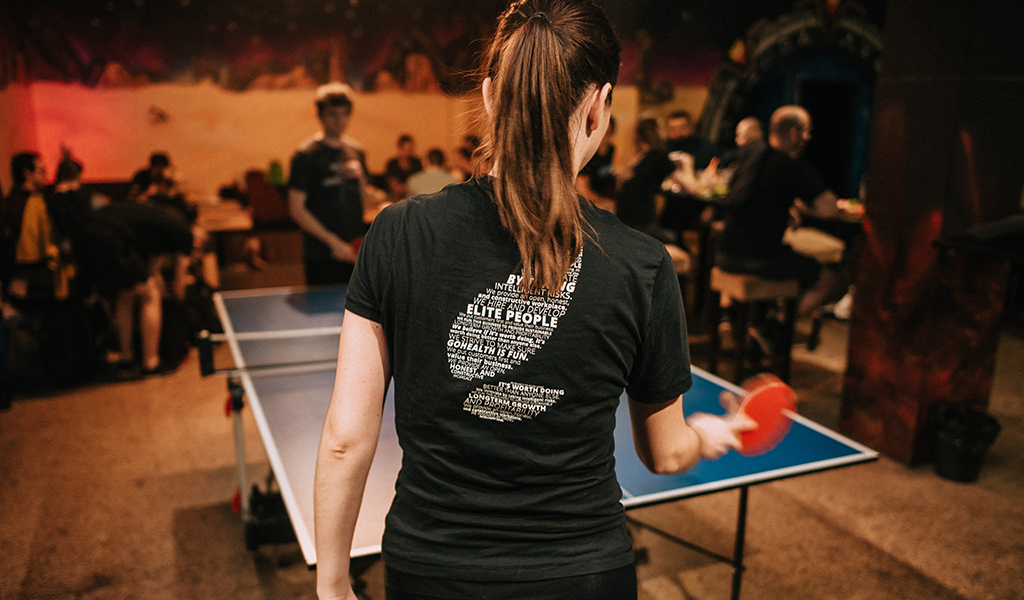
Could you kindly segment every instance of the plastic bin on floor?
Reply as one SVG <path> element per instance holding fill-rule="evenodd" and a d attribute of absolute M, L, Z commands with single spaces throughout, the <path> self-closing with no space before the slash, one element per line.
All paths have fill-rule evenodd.
<path fill-rule="evenodd" d="M 977 480 L 987 452 L 997 437 L 1001 429 L 997 420 L 992 416 L 960 404 L 943 404 L 935 408 L 936 427 L 934 453 L 934 467 L 937 474 L 947 479 L 960 482 L 973 482 Z"/>

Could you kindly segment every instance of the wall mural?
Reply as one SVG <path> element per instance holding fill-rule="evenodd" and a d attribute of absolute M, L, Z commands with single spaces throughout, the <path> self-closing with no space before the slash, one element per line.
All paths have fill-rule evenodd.
<path fill-rule="evenodd" d="M 0 90 L 13 82 L 50 81 L 76 82 L 93 87 L 137 86 L 157 82 L 212 82 L 231 90 L 311 87 L 330 80 L 344 80 L 361 91 L 396 90 L 457 94 L 471 89 L 486 41 L 506 0 L 122 0 L 18 0 L 0 5 Z M 624 43 L 621 83 L 639 85 L 647 105 L 671 100 L 673 85 L 706 86 L 726 52 L 753 24 L 807 5 L 822 11 L 851 3 L 844 0 L 603 0 L 602 4 Z M 880 26 L 886 0 L 869 0 L 857 4 L 866 19 Z"/>
<path fill-rule="evenodd" d="M 764 125 L 768 123 L 772 111 L 780 105 L 793 103 L 805 106 L 814 117 L 816 133 L 806 152 L 807 159 L 821 174 L 832 189 L 844 196 L 858 196 L 862 176 L 866 170 L 870 125 L 875 82 L 881 67 L 882 40 L 880 26 L 870 20 L 870 14 L 862 4 L 835 1 L 803 4 L 777 17 L 759 21 L 732 44 L 709 83 L 709 96 L 698 126 L 699 134 L 725 147 L 733 145 L 735 125 L 744 118 L 755 115 Z"/>

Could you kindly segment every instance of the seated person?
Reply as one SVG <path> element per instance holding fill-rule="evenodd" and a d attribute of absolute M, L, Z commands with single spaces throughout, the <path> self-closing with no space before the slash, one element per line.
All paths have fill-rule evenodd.
<path fill-rule="evenodd" d="M 148 168 L 140 170 L 133 176 L 129 193 L 129 201 L 144 202 L 156 207 L 176 214 L 188 222 L 194 224 L 197 217 L 198 210 L 192 203 L 188 202 L 184 193 L 172 176 L 173 169 L 167 154 L 160 152 L 154 152 L 150 157 L 150 163 Z"/>
<path fill-rule="evenodd" d="M 458 183 L 456 179 L 445 167 L 445 156 L 442 150 L 438 148 L 431 148 L 427 153 L 427 166 L 422 170 L 409 176 L 407 183 L 407 193 L 409 197 L 424 194 L 436 193 L 449 184 Z"/>
<path fill-rule="evenodd" d="M 686 111 L 676 111 L 669 115 L 666 120 L 667 138 L 665 144 L 666 152 L 671 153 L 679 152 L 687 154 L 693 157 L 695 170 L 704 170 L 718 153 L 718 148 L 711 142 L 696 135 L 692 116 Z"/>
<path fill-rule="evenodd" d="M 736 168 L 731 189 L 725 200 L 725 226 L 719 240 L 717 265 L 727 272 L 752 274 L 771 279 L 798 279 L 803 290 L 798 302 L 797 315 L 806 315 L 838 291 L 838 276 L 814 259 L 794 252 L 791 247 L 783 243 L 783 237 L 791 219 L 791 210 L 801 198 L 808 211 L 823 218 L 834 218 L 840 215 L 838 199 L 825 185 L 812 168 L 798 159 L 810 138 L 811 120 L 809 113 L 799 106 L 783 106 L 775 111 L 771 119 L 768 146 L 756 140 L 742 146 L 737 153 Z M 778 338 L 780 321 L 768 318 L 759 338 L 766 350 L 771 350 L 771 341 Z M 723 298 L 723 306 L 727 307 L 729 300 Z"/>
<path fill-rule="evenodd" d="M 659 227 L 656 200 L 656 196 L 661 192 L 661 184 L 665 177 L 675 170 L 675 166 L 668 158 L 659 135 L 657 120 L 647 118 L 640 121 L 637 126 L 635 141 L 637 150 L 627 175 L 616 197 L 615 212 L 621 221 L 628 226 L 648 234 L 665 243 L 676 243 L 675 232 Z"/>
<path fill-rule="evenodd" d="M 710 218 L 710 207 L 700 199 L 711 194 L 711 182 L 706 178 L 713 175 L 717 160 L 718 149 L 713 143 L 696 135 L 692 116 L 686 111 L 675 111 L 666 118 L 667 139 L 664 146 L 676 168 L 663 183 L 663 188 L 672 193 L 661 218 L 662 225 L 675 231 L 695 229 Z"/>
<path fill-rule="evenodd" d="M 397 146 L 398 154 L 387 161 L 385 172 L 385 177 L 387 182 L 388 192 L 392 199 L 400 200 L 409 196 L 406 185 L 409 177 L 423 169 L 421 161 L 415 154 L 415 141 L 411 135 L 403 134 L 398 139 Z"/>
<path fill-rule="evenodd" d="M 636 137 L 637 152 L 628 176 L 622 184 L 616 197 L 615 213 L 623 223 L 632 228 L 647 234 L 665 244 L 673 260 L 678 275 L 689 271 L 691 261 L 689 255 L 679 246 L 677 233 L 659 225 L 656 202 L 656 196 L 660 193 L 662 180 L 676 168 L 665 153 L 658 131 L 657 121 L 653 119 L 643 119 L 637 124 Z"/>
<path fill-rule="evenodd" d="M 741 155 L 746 156 L 759 152 L 752 147 L 745 150 L 741 150 L 750 144 L 764 144 L 764 134 L 760 123 L 756 117 L 749 117 L 742 119 L 735 127 L 735 138 L 736 148 L 723 153 L 721 159 L 713 159 L 702 173 L 699 179 L 695 179 L 700 193 L 724 196 L 728 191 L 737 166 L 737 161 Z"/>
<path fill-rule="evenodd" d="M 450 172 L 455 179 L 459 182 L 464 182 L 468 180 L 473 176 L 474 168 L 473 149 L 464 145 L 459 147 L 456 151 L 453 165 Z"/>

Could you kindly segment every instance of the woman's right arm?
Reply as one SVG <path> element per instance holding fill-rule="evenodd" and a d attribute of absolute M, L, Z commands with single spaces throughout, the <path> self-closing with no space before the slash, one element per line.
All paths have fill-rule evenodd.
<path fill-rule="evenodd" d="M 730 449 L 740 449 L 738 433 L 757 428 L 757 424 L 733 411 L 722 417 L 699 412 L 692 415 L 689 420 L 684 419 L 682 407 L 682 395 L 667 402 L 654 404 L 643 403 L 628 399 L 635 450 L 642 463 L 653 473 L 664 474 L 679 473 L 691 469 L 702 459 L 714 460 L 725 454 Z"/>
<path fill-rule="evenodd" d="M 361 503 L 364 488 L 379 436 L 384 396 L 391 376 L 385 337 L 380 324 L 346 311 L 340 337 L 337 374 L 333 394 L 321 437 L 315 474 L 314 505 L 315 537 L 317 560 L 317 592 L 320 599 L 356 599 L 349 580 L 349 561 L 354 529 Z"/>
<path fill-rule="evenodd" d="M 700 440 L 696 432 L 687 425 L 683 417 L 682 404 L 682 395 L 668 402 L 657 404 L 646 404 L 629 399 L 629 407 L 635 451 L 643 464 L 653 473 L 664 474 L 676 473 L 690 470 L 700 459 Z"/>

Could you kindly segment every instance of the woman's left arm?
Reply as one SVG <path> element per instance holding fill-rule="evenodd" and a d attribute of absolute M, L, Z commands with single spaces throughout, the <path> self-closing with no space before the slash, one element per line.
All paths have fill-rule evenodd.
<path fill-rule="evenodd" d="M 380 324 L 346 311 L 344 317 L 339 346 L 338 366 L 333 394 L 321 437 L 315 474 L 314 495 L 315 538 L 317 557 L 317 592 L 321 599 L 354 599 L 349 577 L 349 561 L 353 534 L 367 477 L 377 444 L 385 393 L 391 376 L 385 337 Z"/>

